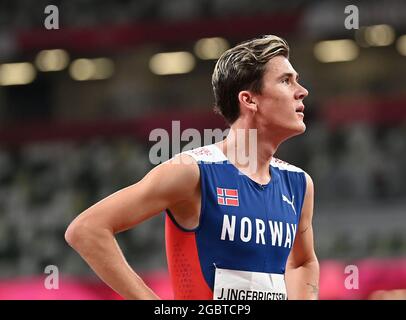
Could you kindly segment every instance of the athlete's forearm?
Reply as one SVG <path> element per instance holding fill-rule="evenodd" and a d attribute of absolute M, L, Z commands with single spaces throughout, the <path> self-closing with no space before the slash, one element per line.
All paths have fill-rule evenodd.
<path fill-rule="evenodd" d="M 286 268 L 285 279 L 287 288 L 288 298 L 290 300 L 317 300 L 319 293 L 319 264 L 317 260 L 311 260 L 296 268 Z"/>
<path fill-rule="evenodd" d="M 98 228 L 88 228 L 81 226 L 76 226 L 68 229 L 65 237 L 67 241 L 81 256 L 101 279 L 125 299 L 160 299 L 142 280 L 129 265 L 122 253 L 114 236 L 110 230 Z"/>

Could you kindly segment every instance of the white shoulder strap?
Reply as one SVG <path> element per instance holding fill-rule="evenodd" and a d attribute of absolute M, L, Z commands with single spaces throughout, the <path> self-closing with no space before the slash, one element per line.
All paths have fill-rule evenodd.
<path fill-rule="evenodd" d="M 273 157 L 271 161 L 271 166 L 276 167 L 281 170 L 285 170 L 293 172 L 304 172 L 301 168 L 297 167 L 286 162 L 277 158 Z"/>
<path fill-rule="evenodd" d="M 226 161 L 227 159 L 223 153 L 216 145 L 213 144 L 201 147 L 195 149 L 182 152 L 184 154 L 190 155 L 192 157 L 197 161 L 206 162 L 219 162 Z"/>

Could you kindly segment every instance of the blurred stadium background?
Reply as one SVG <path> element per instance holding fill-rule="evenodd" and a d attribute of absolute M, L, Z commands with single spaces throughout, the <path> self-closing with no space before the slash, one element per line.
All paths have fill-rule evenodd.
<path fill-rule="evenodd" d="M 406 169 L 406 36 L 406 1 L 339 1 L 157 0 L 117 1 L 75 0 L 65 1 L 1 0 L 0 5 L 0 299 L 116 299 L 120 298 L 100 281 L 83 261 L 64 241 L 64 230 L 77 214 L 105 196 L 138 180 L 152 167 L 148 155 L 153 142 L 148 141 L 149 133 L 156 128 L 171 129 L 171 121 L 180 120 L 181 129 L 225 128 L 223 120 L 212 112 L 211 74 L 217 57 L 227 48 L 243 40 L 263 34 L 277 34 L 287 39 L 291 48 L 291 60 L 310 96 L 305 100 L 307 133 L 286 143 L 279 150 L 277 156 L 308 171 L 314 179 L 316 191 L 314 222 L 316 249 L 321 265 L 320 299 L 367 299 L 377 297 L 377 290 L 406 289 Z M 171 288 L 167 276 L 164 246 L 164 214 L 117 236 L 130 264 L 162 298 L 172 299 Z M 44 270 L 47 265 L 58 266 L 60 278 L 58 291 L 44 289 Z M 45 8 L 50 3 L 59 8 L 59 30 L 48 30 L 44 28 Z M 345 30 L 345 5 L 358 5 L 360 30 Z M 359 289 L 345 289 L 345 268 L 348 264 L 359 267 Z M 178 53 L 165 56 L 160 53 Z"/>

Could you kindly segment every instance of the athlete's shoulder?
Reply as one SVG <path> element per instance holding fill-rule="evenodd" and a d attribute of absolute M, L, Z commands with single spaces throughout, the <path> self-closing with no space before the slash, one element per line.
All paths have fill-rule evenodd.
<path fill-rule="evenodd" d="M 190 150 L 182 152 L 182 154 L 191 156 L 194 159 L 198 162 L 205 162 L 209 163 L 222 162 L 227 160 L 227 159 L 223 153 L 215 144 L 211 144 Z"/>
<path fill-rule="evenodd" d="M 272 158 L 270 165 L 281 170 L 285 170 L 287 171 L 304 173 L 306 172 L 302 169 L 298 167 L 280 159 L 273 157 Z"/>
<path fill-rule="evenodd" d="M 291 173 L 298 174 L 304 177 L 304 181 L 306 185 L 306 194 L 309 195 L 313 195 L 314 189 L 314 184 L 312 179 L 310 175 L 305 171 L 299 167 L 277 158 L 273 157 L 271 161 L 271 166 L 272 166 L 279 169 L 280 170 L 284 170 Z M 288 176 L 290 175 L 288 172 Z"/>

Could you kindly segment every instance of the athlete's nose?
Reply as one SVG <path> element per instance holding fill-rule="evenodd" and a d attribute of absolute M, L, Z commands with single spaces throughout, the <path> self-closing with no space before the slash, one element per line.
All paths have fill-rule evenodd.
<path fill-rule="evenodd" d="M 309 93 L 307 89 L 301 85 L 299 83 L 298 85 L 299 87 L 296 93 L 296 97 L 295 98 L 299 100 L 303 100 L 304 98 L 308 96 Z"/>

